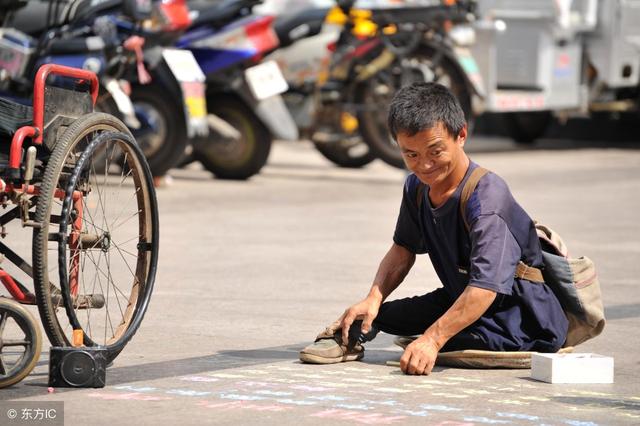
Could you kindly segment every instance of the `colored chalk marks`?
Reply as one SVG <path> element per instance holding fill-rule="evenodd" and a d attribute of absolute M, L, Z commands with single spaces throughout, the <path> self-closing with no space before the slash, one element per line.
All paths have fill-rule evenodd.
<path fill-rule="evenodd" d="M 615 394 L 572 387 L 560 389 L 516 381 L 506 386 L 500 381 L 484 380 L 483 374 L 490 376 L 491 372 L 448 370 L 426 377 L 406 377 L 382 366 L 373 366 L 369 368 L 337 366 L 311 366 L 300 364 L 279 363 L 245 370 L 212 371 L 176 377 L 152 386 L 119 385 L 89 394 L 91 398 L 143 402 L 165 401 L 179 398 L 196 409 L 231 412 L 261 412 L 300 417 L 300 423 L 305 423 L 304 418 L 313 424 L 323 418 L 332 423 L 343 422 L 354 424 L 424 424 L 446 426 L 474 426 L 510 424 L 596 426 L 596 422 L 590 418 L 591 414 L 605 408 L 599 399 L 610 401 L 606 409 L 617 415 L 619 420 L 633 421 L 640 413 L 624 408 L 640 404 L 640 397 L 617 398 Z M 564 414 L 560 417 L 541 413 L 540 406 L 560 408 Z"/>

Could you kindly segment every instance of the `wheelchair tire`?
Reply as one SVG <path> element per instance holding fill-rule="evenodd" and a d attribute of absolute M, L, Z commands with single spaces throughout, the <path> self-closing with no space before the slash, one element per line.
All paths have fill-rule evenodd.
<path fill-rule="evenodd" d="M 59 139 L 46 165 L 37 203 L 35 219 L 41 226 L 34 229 L 33 240 L 34 282 L 37 303 L 45 330 L 53 346 L 70 346 L 74 329 L 82 329 L 84 346 L 106 346 L 112 360 L 121 351 L 140 325 L 151 296 L 156 273 L 158 252 L 158 218 L 157 205 L 151 172 L 142 151 L 129 132 L 113 131 L 115 117 L 102 113 L 91 113 L 75 121 Z M 105 152 L 113 152 L 117 158 L 104 157 L 106 164 L 102 173 L 96 173 L 93 158 Z"/>
<path fill-rule="evenodd" d="M 24 306 L 13 300 L 0 296 L 0 361 L 2 369 L 0 373 L 0 388 L 5 388 L 21 381 L 33 370 L 40 356 L 42 345 L 42 338 L 40 328 L 34 317 Z M 12 347 L 25 347 L 23 352 L 10 353 L 4 349 Z M 19 336 L 15 337 L 16 331 Z"/>

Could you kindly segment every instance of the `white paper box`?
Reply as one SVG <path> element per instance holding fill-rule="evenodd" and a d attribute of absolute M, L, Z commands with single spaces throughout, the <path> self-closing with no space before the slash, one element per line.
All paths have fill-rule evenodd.
<path fill-rule="evenodd" d="M 531 378 L 550 383 L 614 383 L 614 358 L 590 353 L 577 353 L 555 354 L 537 353 L 532 355 L 531 364 Z"/>

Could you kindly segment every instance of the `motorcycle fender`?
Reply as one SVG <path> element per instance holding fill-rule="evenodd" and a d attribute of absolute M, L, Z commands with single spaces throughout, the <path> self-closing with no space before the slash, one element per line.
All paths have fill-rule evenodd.
<path fill-rule="evenodd" d="M 277 95 L 271 96 L 262 100 L 257 100 L 252 94 L 245 81 L 242 88 L 238 92 L 241 98 L 251 107 L 258 117 L 269 130 L 274 138 L 278 139 L 294 141 L 299 139 L 299 134 L 297 126 L 290 113 L 281 95 Z"/>
<path fill-rule="evenodd" d="M 112 97 L 118 109 L 122 116 L 124 122 L 130 129 L 138 129 L 141 127 L 141 123 L 137 118 L 135 113 L 133 104 L 129 96 L 124 92 L 116 79 L 112 78 L 103 78 L 103 84 Z"/>

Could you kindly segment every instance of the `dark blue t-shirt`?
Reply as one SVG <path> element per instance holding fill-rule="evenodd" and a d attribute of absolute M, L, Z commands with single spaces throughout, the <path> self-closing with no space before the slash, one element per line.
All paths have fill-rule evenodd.
<path fill-rule="evenodd" d="M 401 207 L 394 236 L 394 242 L 417 254 L 427 253 L 452 304 L 469 285 L 494 291 L 498 294 L 494 303 L 472 327 L 494 350 L 532 350 L 546 352 L 556 352 L 565 342 L 568 322 L 556 297 L 546 285 L 514 278 L 516 266 L 520 260 L 529 266 L 542 267 L 541 249 L 533 222 L 526 212 L 516 202 L 503 179 L 490 172 L 481 179 L 467 204 L 466 217 L 471 229 L 467 232 L 459 210 L 460 193 L 471 172 L 477 165 L 471 162 L 463 180 L 452 196 L 442 205 L 434 209 L 429 200 L 429 187 L 425 185 L 419 209 L 417 199 L 418 178 L 412 174 L 406 179 Z"/>

